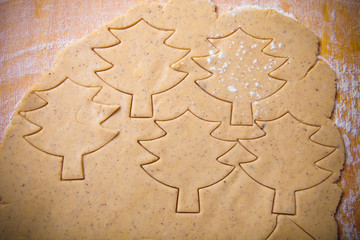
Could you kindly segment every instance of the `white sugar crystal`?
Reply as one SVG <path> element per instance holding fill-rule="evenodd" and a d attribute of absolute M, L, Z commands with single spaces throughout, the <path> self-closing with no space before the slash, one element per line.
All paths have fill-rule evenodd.
<path fill-rule="evenodd" d="M 282 48 L 282 43 L 279 43 L 278 46 L 280 48 Z"/>
<path fill-rule="evenodd" d="M 209 50 L 209 54 L 212 56 L 215 55 L 215 50 Z"/>
<path fill-rule="evenodd" d="M 220 53 L 218 56 L 219 58 L 224 59 L 225 57 L 225 53 L 221 52 Z"/>
<path fill-rule="evenodd" d="M 254 44 L 250 47 L 252 48 L 256 48 L 257 46 L 257 44 Z"/>
<path fill-rule="evenodd" d="M 250 95 L 252 98 L 255 94 L 255 92 L 251 91 L 250 94 Z"/>
<path fill-rule="evenodd" d="M 253 62 L 253 64 L 256 64 L 257 63 L 257 59 L 256 58 Z"/>
<path fill-rule="evenodd" d="M 209 56 L 207 59 L 208 64 L 209 63 L 211 63 L 211 59 L 212 60 Z"/>
<path fill-rule="evenodd" d="M 275 49 L 276 47 L 275 43 L 272 41 L 270 45 L 271 45 L 271 49 Z"/>
<path fill-rule="evenodd" d="M 228 89 L 229 91 L 234 93 L 238 91 L 237 88 L 236 88 L 233 86 L 228 86 Z"/>

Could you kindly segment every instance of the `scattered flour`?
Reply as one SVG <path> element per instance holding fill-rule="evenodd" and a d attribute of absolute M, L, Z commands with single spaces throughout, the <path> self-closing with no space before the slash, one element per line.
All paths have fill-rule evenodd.
<path fill-rule="evenodd" d="M 228 90 L 233 93 L 237 92 L 239 90 L 233 86 L 228 86 Z"/>
<path fill-rule="evenodd" d="M 218 55 L 218 56 L 220 59 L 224 59 L 225 57 L 225 53 L 224 52 L 220 52 Z"/>
<path fill-rule="evenodd" d="M 273 40 L 270 45 L 271 47 L 271 49 L 276 49 L 276 45 Z"/>

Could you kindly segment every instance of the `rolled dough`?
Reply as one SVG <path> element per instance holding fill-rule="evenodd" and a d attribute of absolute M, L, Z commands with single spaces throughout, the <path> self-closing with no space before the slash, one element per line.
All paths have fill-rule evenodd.
<path fill-rule="evenodd" d="M 344 146 L 339 132 L 330 120 L 336 91 L 335 74 L 325 62 L 318 59 L 318 38 L 298 22 L 275 11 L 249 8 L 235 9 L 218 16 L 214 4 L 206 0 L 173 0 L 163 7 L 156 3 L 141 3 L 103 27 L 64 49 L 57 58 L 54 70 L 44 74 L 37 84 L 25 95 L 18 107 L 0 149 L 0 239 L 337 239 L 337 227 L 334 216 L 342 191 L 336 184 L 344 161 Z"/>

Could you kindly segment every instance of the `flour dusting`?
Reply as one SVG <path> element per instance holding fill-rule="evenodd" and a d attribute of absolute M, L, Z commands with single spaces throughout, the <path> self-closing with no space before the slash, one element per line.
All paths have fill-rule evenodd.
<path fill-rule="evenodd" d="M 233 86 L 228 86 L 228 90 L 233 93 L 234 93 L 238 91 L 237 88 L 236 88 Z"/>

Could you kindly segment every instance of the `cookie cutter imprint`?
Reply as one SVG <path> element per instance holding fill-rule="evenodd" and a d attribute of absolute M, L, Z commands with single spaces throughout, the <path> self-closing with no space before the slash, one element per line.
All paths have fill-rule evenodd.
<path fill-rule="evenodd" d="M 210 134 L 221 122 L 210 122 L 200 118 L 192 113 L 189 109 L 181 115 L 173 119 L 165 121 L 156 121 L 157 124 L 166 134 L 160 138 L 139 142 L 144 148 L 156 157 L 155 161 L 141 165 L 145 172 L 157 181 L 169 187 L 177 189 L 176 213 L 200 213 L 201 205 L 199 191 L 204 188 L 212 186 L 226 178 L 233 171 L 235 167 L 229 164 L 220 161 L 225 155 L 239 145 L 231 141 L 227 141 L 216 139 Z M 193 127 L 191 131 L 187 131 L 191 125 Z"/>
<path fill-rule="evenodd" d="M 102 128 L 101 124 L 111 117 L 115 112 L 119 110 L 119 106 L 111 106 L 98 103 L 92 100 L 101 89 L 97 87 L 88 87 L 80 85 L 67 78 L 57 86 L 50 89 L 33 92 L 46 103 L 42 107 L 29 111 L 25 111 L 20 113 L 24 118 L 40 128 L 38 131 L 25 135 L 24 139 L 34 147 L 48 154 L 60 157 L 62 158 L 61 170 L 60 175 L 62 180 L 81 180 L 85 179 L 85 174 L 83 156 L 95 152 L 113 140 L 118 134 L 118 132 Z M 67 98 L 76 96 L 80 103 L 69 102 Z M 94 108 L 91 115 L 87 114 L 89 108 Z M 80 114 L 84 115 L 79 119 Z M 98 120 L 95 122 L 91 121 Z"/>
<path fill-rule="evenodd" d="M 213 52 L 205 58 L 196 58 L 196 60 L 201 66 L 205 66 L 212 74 L 209 78 L 196 81 L 198 85 L 212 96 L 221 100 L 226 101 L 231 103 L 231 125 L 253 125 L 253 120 L 252 103 L 272 95 L 280 89 L 286 82 L 286 80 L 278 79 L 271 76 L 271 73 L 285 64 L 288 59 L 287 57 L 277 57 L 267 54 L 262 51 L 274 40 L 270 39 L 261 39 L 251 36 L 240 28 L 228 35 L 220 38 L 209 39 L 217 48 L 219 52 Z M 281 58 L 285 60 L 278 62 Z"/>
<path fill-rule="evenodd" d="M 178 84 L 186 77 L 188 73 L 179 71 L 172 68 L 171 65 L 179 61 L 188 54 L 191 50 L 177 48 L 166 44 L 166 40 L 176 31 L 157 28 L 142 19 L 132 25 L 124 28 L 109 28 L 109 31 L 119 40 L 118 44 L 111 46 L 93 49 L 98 56 L 112 65 L 111 68 L 96 72 L 100 79 L 112 87 L 126 94 L 131 94 L 132 98 L 130 117 L 153 117 L 153 95 L 162 93 L 174 87 Z M 134 50 L 128 53 L 128 49 Z"/>

